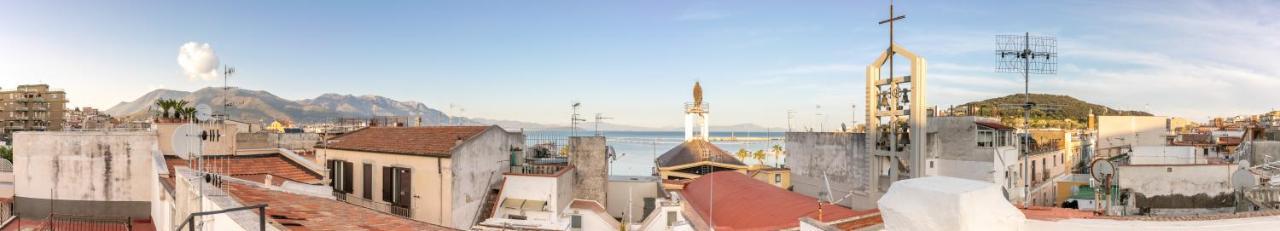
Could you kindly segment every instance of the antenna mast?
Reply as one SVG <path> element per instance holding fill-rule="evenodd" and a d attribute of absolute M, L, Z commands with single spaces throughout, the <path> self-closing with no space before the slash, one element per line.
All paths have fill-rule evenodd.
<path fill-rule="evenodd" d="M 596 113 L 595 116 L 595 125 L 594 123 L 595 129 L 595 136 L 602 136 L 599 126 L 602 121 L 603 120 L 614 119 L 611 117 L 604 117 L 602 113 Z"/>
<path fill-rule="evenodd" d="M 581 107 L 581 103 L 575 100 L 572 104 L 571 125 L 571 132 L 570 136 L 576 136 L 576 132 L 578 129 L 578 123 L 587 121 L 583 118 L 580 118 L 579 109 Z"/>
<path fill-rule="evenodd" d="M 1029 128 L 1030 110 L 1035 107 L 1029 96 L 1029 77 L 1031 73 L 1049 75 L 1056 74 L 1056 70 L 1058 55 L 1056 51 L 1056 38 L 1051 36 L 1032 36 L 1027 32 L 1022 35 L 996 35 L 997 55 L 998 55 L 996 72 L 1007 73 L 1022 73 L 1024 80 L 1024 95 L 1022 128 L 1024 132 L 1020 145 L 1019 162 L 1025 161 L 1029 153 L 1028 146 L 1030 137 Z M 1024 188 L 1023 205 L 1028 206 L 1030 194 L 1029 174 L 1027 170 L 1030 166 L 1023 164 L 1022 172 Z"/>

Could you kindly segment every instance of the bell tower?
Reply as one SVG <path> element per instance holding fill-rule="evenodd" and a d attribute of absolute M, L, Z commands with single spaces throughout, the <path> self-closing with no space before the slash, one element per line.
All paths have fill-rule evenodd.
<path fill-rule="evenodd" d="M 925 59 L 893 42 L 894 22 L 905 19 L 905 15 L 895 16 L 893 12 L 893 5 L 890 3 L 889 18 L 879 24 L 889 24 L 889 45 L 866 69 L 866 113 L 867 129 L 866 144 L 872 157 L 871 164 L 874 177 L 871 178 L 875 196 L 883 195 L 893 181 L 925 176 L 925 150 L 927 126 L 926 76 L 927 72 Z M 909 61 L 910 67 L 906 75 L 894 72 L 894 61 L 895 57 Z"/>

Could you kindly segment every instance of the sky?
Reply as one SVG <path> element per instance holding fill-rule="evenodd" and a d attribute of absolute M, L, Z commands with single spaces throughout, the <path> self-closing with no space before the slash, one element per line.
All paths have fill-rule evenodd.
<path fill-rule="evenodd" d="M 284 98 L 298 100 L 330 93 L 383 96 L 420 102 L 453 115 L 567 125 L 571 102 L 580 101 L 585 114 L 603 113 L 615 123 L 651 127 L 680 126 L 683 102 L 691 101 L 691 85 L 701 80 L 714 125 L 750 123 L 780 128 L 788 126 L 788 109 L 795 112 L 790 124 L 796 127 L 834 126 L 864 116 L 865 68 L 888 44 L 888 27 L 876 23 L 889 16 L 887 1 L 666 1 L 643 1 L 17 1 L 0 1 L 0 88 L 10 89 L 19 84 L 43 83 L 66 90 L 71 105 L 105 108 L 160 88 L 190 91 L 223 84 L 216 66 L 231 65 L 238 71 L 229 80 L 232 86 L 269 91 Z M 1036 75 L 1031 78 L 1031 92 L 1067 95 L 1112 107 L 1204 121 L 1213 116 L 1263 113 L 1280 105 L 1280 21 L 1280 3 L 1262 1 L 920 1 L 897 1 L 895 11 L 908 17 L 895 26 L 896 43 L 928 59 L 927 103 L 942 107 L 1022 92 L 1021 75 L 995 72 L 995 35 L 1031 33 L 1058 37 L 1059 71 L 1056 75 Z"/>

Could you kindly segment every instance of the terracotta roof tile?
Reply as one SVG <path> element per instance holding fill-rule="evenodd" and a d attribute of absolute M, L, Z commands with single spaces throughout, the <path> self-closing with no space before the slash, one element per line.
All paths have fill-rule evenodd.
<path fill-rule="evenodd" d="M 321 182 L 323 178 L 319 173 L 314 172 L 287 158 L 278 154 L 219 156 L 205 159 L 204 165 L 209 168 L 218 169 L 211 172 L 220 172 L 235 177 L 258 182 L 262 182 L 266 175 L 273 175 L 273 181 L 280 180 L 289 180 L 309 184 L 316 184 Z M 166 156 L 165 160 L 172 173 L 175 166 L 188 166 L 189 161 L 173 156 Z"/>
<path fill-rule="evenodd" d="M 251 185 L 236 183 L 229 183 L 227 188 L 228 192 L 245 204 L 267 204 L 266 211 L 269 217 L 291 230 L 454 230 L 449 228 L 379 212 L 334 200 L 270 190 Z"/>
<path fill-rule="evenodd" d="M 817 199 L 781 189 L 774 186 L 751 178 L 741 173 L 730 171 L 722 171 L 705 175 L 686 185 L 682 194 L 698 214 L 705 221 L 710 214 L 714 204 L 714 225 L 721 230 L 775 230 L 798 227 L 800 217 L 817 218 Z M 831 204 L 823 204 L 823 222 L 830 222 L 867 214 L 877 213 L 873 210 L 865 211 L 857 211 Z"/>
<path fill-rule="evenodd" d="M 432 126 L 428 127 L 369 127 L 336 137 L 316 147 L 323 148 L 388 153 L 448 157 L 453 149 L 458 144 L 474 137 L 495 126 Z"/>

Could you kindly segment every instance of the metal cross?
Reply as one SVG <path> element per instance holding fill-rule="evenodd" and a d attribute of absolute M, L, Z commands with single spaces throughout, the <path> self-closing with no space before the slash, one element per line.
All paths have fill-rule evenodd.
<path fill-rule="evenodd" d="M 895 16 L 894 17 L 893 4 L 892 0 L 889 9 L 889 19 L 883 20 L 878 23 L 882 25 L 888 23 L 889 25 L 889 46 L 887 50 L 889 58 L 889 78 L 892 79 L 893 77 L 893 68 L 894 64 L 893 59 L 894 53 L 893 49 L 894 43 L 894 28 L 893 26 L 895 21 L 901 20 L 905 19 L 905 15 Z"/>

